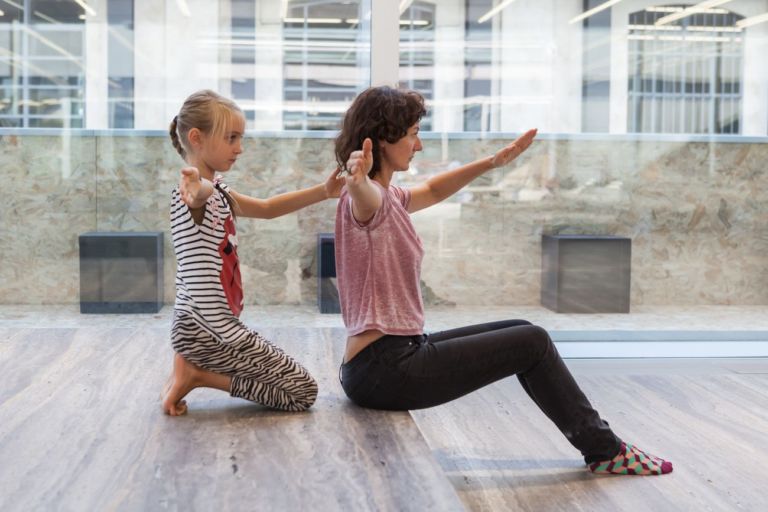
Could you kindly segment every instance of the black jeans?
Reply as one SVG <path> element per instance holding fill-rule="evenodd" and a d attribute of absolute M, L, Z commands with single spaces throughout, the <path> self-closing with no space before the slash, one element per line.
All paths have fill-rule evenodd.
<path fill-rule="evenodd" d="M 341 366 L 340 377 L 344 391 L 351 400 L 362 407 L 391 410 L 410 410 L 430 407 L 450 401 L 505 377 L 516 375 L 526 392 L 544 413 L 582 454 L 587 463 L 610 459 L 618 453 L 620 442 L 583 393 L 560 357 L 546 330 L 523 320 L 509 320 L 469 326 L 425 335 L 407 336 L 387 335 L 375 341 Z"/>

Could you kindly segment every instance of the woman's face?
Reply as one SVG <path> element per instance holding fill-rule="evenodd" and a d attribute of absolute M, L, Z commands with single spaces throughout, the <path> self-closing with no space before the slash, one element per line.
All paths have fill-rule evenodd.
<path fill-rule="evenodd" d="M 418 135 L 419 131 L 419 123 L 417 122 L 408 129 L 406 135 L 394 143 L 390 143 L 384 140 L 380 140 L 381 156 L 381 163 L 383 168 L 390 168 L 396 171 L 404 171 L 408 169 L 411 161 L 415 153 L 422 150 L 422 145 Z"/>

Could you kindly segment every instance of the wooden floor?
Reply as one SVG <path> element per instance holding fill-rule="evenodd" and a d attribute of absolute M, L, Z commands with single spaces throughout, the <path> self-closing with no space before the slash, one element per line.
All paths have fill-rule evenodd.
<path fill-rule="evenodd" d="M 433 453 L 469 510 L 573 511 L 655 510 L 660 511 L 768 511 L 768 472 L 762 469 L 768 459 L 768 360 L 572 360 L 567 363 L 595 407 L 621 438 L 674 463 L 674 473 L 661 477 L 597 477 L 586 472 L 573 447 L 532 404 L 515 379 L 504 380 L 444 406 L 412 413 Z"/>
<path fill-rule="evenodd" d="M 303 362 L 321 383 L 318 403 L 307 413 L 280 413 L 210 390 L 195 390 L 189 397 L 189 415 L 171 419 L 160 412 L 158 394 L 172 361 L 167 328 L 106 326 L 66 328 L 0 327 L 0 507 L 1 511 L 56 510 L 495 510 L 644 510 L 764 510 L 768 476 L 768 360 L 574 360 L 567 363 L 597 408 L 621 437 L 675 462 L 675 473 L 661 478 L 596 477 L 587 473 L 578 453 L 533 405 L 513 377 L 449 404 L 409 414 L 358 409 L 346 400 L 336 378 L 344 336 L 338 328 L 272 328 L 261 331 Z"/>

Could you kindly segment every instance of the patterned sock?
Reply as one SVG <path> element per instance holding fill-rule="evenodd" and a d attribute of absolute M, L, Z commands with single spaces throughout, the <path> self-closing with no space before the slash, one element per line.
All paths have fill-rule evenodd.
<path fill-rule="evenodd" d="M 640 475 L 658 475 L 670 473 L 673 469 L 672 463 L 651 455 L 645 453 L 633 445 L 622 442 L 620 448 L 619 453 L 611 460 L 596 462 L 589 464 L 589 470 L 596 474 Z"/>

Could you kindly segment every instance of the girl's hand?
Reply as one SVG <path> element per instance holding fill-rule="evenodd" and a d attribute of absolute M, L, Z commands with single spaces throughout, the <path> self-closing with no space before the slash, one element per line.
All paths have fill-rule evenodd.
<path fill-rule="evenodd" d="M 355 151 L 351 153 L 346 164 L 346 169 L 347 173 L 346 180 L 347 185 L 355 185 L 365 181 L 373 165 L 372 142 L 370 138 L 366 138 L 363 142 L 363 146 L 361 150 Z"/>
<path fill-rule="evenodd" d="M 491 163 L 492 167 L 495 168 L 503 166 L 508 164 L 527 149 L 531 144 L 537 133 L 537 129 L 531 129 L 521 136 L 508 146 L 498 151 L 493 157 Z"/>
<path fill-rule="evenodd" d="M 324 183 L 324 186 L 326 194 L 326 198 L 338 198 L 345 183 L 340 179 L 342 171 L 338 166 L 329 176 Z"/>
<path fill-rule="evenodd" d="M 179 184 L 179 188 L 182 201 L 190 208 L 197 208 L 203 205 L 213 191 L 213 185 L 207 180 L 200 177 L 199 170 L 195 167 L 186 167 L 181 169 L 181 176 Z"/>

